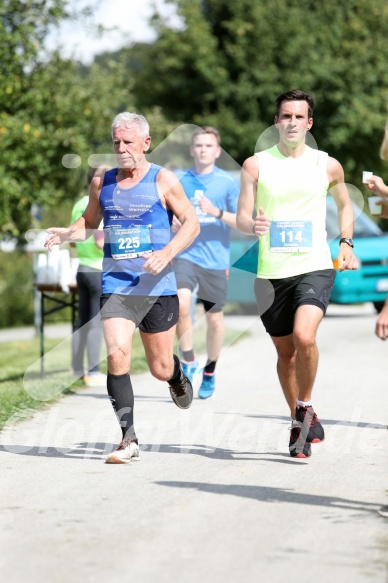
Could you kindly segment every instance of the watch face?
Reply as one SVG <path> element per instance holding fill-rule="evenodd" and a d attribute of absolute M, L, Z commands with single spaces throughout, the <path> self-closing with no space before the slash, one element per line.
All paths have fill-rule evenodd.
<path fill-rule="evenodd" d="M 346 238 L 342 238 L 340 241 L 340 243 L 344 242 L 346 243 L 353 248 L 354 247 L 354 243 L 352 239 L 347 237 Z"/>

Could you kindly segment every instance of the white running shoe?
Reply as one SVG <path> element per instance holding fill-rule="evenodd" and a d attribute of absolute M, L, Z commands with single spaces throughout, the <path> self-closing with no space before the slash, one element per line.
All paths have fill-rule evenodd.
<path fill-rule="evenodd" d="M 87 374 L 83 376 L 83 380 L 86 386 L 89 387 L 101 387 L 106 386 L 107 378 L 103 373 L 96 373 L 92 374 Z"/>
<path fill-rule="evenodd" d="M 388 506 L 384 506 L 379 509 L 378 508 L 378 512 L 382 517 L 387 518 L 388 518 Z"/>
<path fill-rule="evenodd" d="M 105 462 L 111 464 L 127 464 L 133 461 L 139 461 L 140 458 L 139 453 L 139 447 L 137 443 L 128 438 L 124 438 L 117 447 L 108 457 Z"/>

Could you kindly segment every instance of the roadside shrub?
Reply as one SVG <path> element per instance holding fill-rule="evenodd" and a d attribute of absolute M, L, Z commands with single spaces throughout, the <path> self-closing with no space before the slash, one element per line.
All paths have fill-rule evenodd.
<path fill-rule="evenodd" d="M 24 251 L 18 250 L 7 252 L 0 251 L 0 328 L 32 325 L 34 317 L 34 309 L 33 305 L 34 301 L 32 263 L 32 259 Z"/>

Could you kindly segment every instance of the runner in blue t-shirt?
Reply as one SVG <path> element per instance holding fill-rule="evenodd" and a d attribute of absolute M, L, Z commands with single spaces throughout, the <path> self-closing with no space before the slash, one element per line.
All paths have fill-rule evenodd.
<path fill-rule="evenodd" d="M 229 174 L 214 164 L 221 153 L 219 132 L 210 126 L 193 131 L 190 153 L 194 160 L 194 168 L 176 172 L 187 195 L 194 207 L 200 223 L 200 233 L 193 243 L 174 260 L 174 268 L 177 281 L 180 310 L 177 329 L 184 373 L 192 380 L 199 367 L 194 351 L 193 326 L 191 311 L 192 294 L 198 288 L 197 295 L 204 305 L 207 323 L 207 359 L 199 392 L 199 397 L 205 399 L 212 396 L 215 388 L 215 368 L 222 346 L 224 334 L 223 310 L 226 300 L 230 259 L 229 244 L 231 227 L 236 227 L 236 216 L 239 182 Z M 179 221 L 173 220 L 173 230 L 179 229 Z"/>

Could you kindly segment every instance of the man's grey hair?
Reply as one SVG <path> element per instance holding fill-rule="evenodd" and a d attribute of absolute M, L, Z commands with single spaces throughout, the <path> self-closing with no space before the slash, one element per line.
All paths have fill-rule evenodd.
<path fill-rule="evenodd" d="M 112 125 L 112 131 L 119 128 L 127 128 L 136 127 L 140 137 L 148 137 L 150 129 L 149 130 L 149 125 L 146 119 L 143 115 L 134 113 L 126 112 L 122 112 L 117 115 L 113 120 Z"/>

